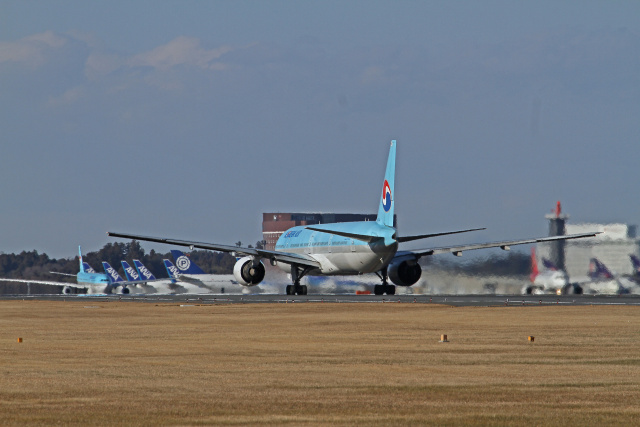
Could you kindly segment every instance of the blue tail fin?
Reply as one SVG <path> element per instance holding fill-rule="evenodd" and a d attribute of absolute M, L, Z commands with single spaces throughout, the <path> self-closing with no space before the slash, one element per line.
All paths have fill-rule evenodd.
<path fill-rule="evenodd" d="M 593 279 L 612 279 L 613 275 L 604 264 L 595 258 L 591 258 L 589 268 L 589 277 Z"/>
<path fill-rule="evenodd" d="M 175 261 L 175 265 L 181 274 L 206 274 L 201 268 L 194 263 L 182 252 L 178 250 L 171 250 L 172 255 Z"/>
<path fill-rule="evenodd" d="M 141 279 L 139 274 L 136 269 L 135 269 L 129 265 L 126 261 L 122 260 L 121 263 L 126 277 L 128 281 L 140 281 Z"/>
<path fill-rule="evenodd" d="M 167 259 L 163 259 L 163 262 L 165 266 L 165 268 L 170 279 L 175 283 L 175 279 L 177 279 L 179 274 L 179 271 L 171 261 Z"/>
<path fill-rule="evenodd" d="M 396 146 L 396 140 L 392 140 L 389 153 L 384 180 L 382 190 L 382 194 L 377 217 L 377 222 L 382 225 L 393 227 L 394 225 L 394 216 L 395 196 L 394 192 L 395 172 Z"/>
<path fill-rule="evenodd" d="M 133 260 L 135 266 L 143 280 L 156 280 L 156 277 L 138 260 Z"/>
<path fill-rule="evenodd" d="M 636 276 L 640 276 L 640 260 L 637 256 L 632 254 L 630 256 L 633 267 L 633 271 L 634 271 L 633 275 Z"/>
<path fill-rule="evenodd" d="M 106 273 L 110 283 L 115 283 L 122 282 L 124 281 L 117 271 L 112 267 L 110 265 L 108 262 L 103 261 L 102 263 L 105 273 Z"/>
<path fill-rule="evenodd" d="M 556 265 L 551 261 L 545 258 L 543 258 L 542 261 L 543 261 L 543 265 L 546 269 L 554 271 L 557 271 L 558 269 Z"/>
<path fill-rule="evenodd" d="M 82 256 L 81 247 L 80 245 L 79 247 L 79 266 L 80 272 L 85 272 L 85 270 Z"/>

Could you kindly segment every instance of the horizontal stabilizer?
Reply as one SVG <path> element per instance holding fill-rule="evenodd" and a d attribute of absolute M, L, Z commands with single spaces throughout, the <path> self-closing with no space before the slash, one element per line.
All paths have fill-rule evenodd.
<path fill-rule="evenodd" d="M 333 230 L 326 228 L 305 227 L 310 230 L 331 234 L 367 242 L 369 243 L 382 237 L 376 236 L 366 235 L 346 232 L 342 231 Z"/>
<path fill-rule="evenodd" d="M 398 237 L 397 240 L 399 243 L 422 239 L 427 238 L 436 237 L 445 235 L 449 235 L 462 233 L 481 230 L 485 230 L 487 228 L 475 228 L 473 229 L 469 229 L 449 232 L 445 232 L 428 234 L 421 235 L 411 236 Z"/>

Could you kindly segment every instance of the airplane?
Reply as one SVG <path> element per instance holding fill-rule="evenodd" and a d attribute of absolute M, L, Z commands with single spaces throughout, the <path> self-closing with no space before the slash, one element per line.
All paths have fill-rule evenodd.
<path fill-rule="evenodd" d="M 41 284 L 55 286 L 62 286 L 62 294 L 72 294 L 74 289 L 85 291 L 90 294 L 97 294 L 112 293 L 114 288 L 113 283 L 108 274 L 98 273 L 86 262 L 83 261 L 81 246 L 79 246 L 79 271 L 76 275 L 58 272 L 49 272 L 55 274 L 74 277 L 76 278 L 76 283 L 21 279 L 0 278 L 1 281 L 17 282 L 31 284 Z"/>
<path fill-rule="evenodd" d="M 251 248 L 115 232 L 106 232 L 111 237 L 140 240 L 203 249 L 227 252 L 240 258 L 236 261 L 233 273 L 238 283 L 247 286 L 256 286 L 265 278 L 264 258 L 290 275 L 292 283 L 286 287 L 286 295 L 307 295 L 307 286 L 299 283 L 304 276 L 377 274 L 382 283 L 374 286 L 374 295 L 394 295 L 397 286 L 410 287 L 421 278 L 422 269 L 418 262 L 421 257 L 446 253 L 461 256 L 463 251 L 497 247 L 507 251 L 512 246 L 548 241 L 574 239 L 596 236 L 598 232 L 548 237 L 430 248 L 419 250 L 398 250 L 401 243 L 433 237 L 469 232 L 480 229 L 472 229 L 408 236 L 400 236 L 393 223 L 395 204 L 394 182 L 397 141 L 393 139 L 390 146 L 376 221 L 319 224 L 292 227 L 279 237 L 274 250 Z"/>
<path fill-rule="evenodd" d="M 157 278 L 138 260 L 134 260 L 135 268 L 131 267 L 127 261 L 121 260 L 121 264 L 125 275 L 130 284 L 134 284 L 143 288 L 143 292 L 148 293 L 156 293 L 155 284 L 161 287 L 164 285 L 177 283 L 176 281 L 170 277 L 168 279 L 162 278 Z M 155 285 L 150 285 L 153 281 Z"/>
<path fill-rule="evenodd" d="M 233 275 L 225 274 L 210 274 L 206 273 L 194 262 L 189 257 L 189 256 L 178 250 L 170 250 L 175 262 L 175 265 L 168 260 L 164 260 L 165 266 L 167 270 L 171 269 L 180 280 L 213 291 L 220 291 L 220 293 L 235 293 L 239 292 L 246 293 L 246 288 L 237 284 Z"/>
<path fill-rule="evenodd" d="M 632 254 L 630 254 L 630 258 L 633 266 L 633 272 L 630 277 L 630 280 L 634 281 L 635 283 L 640 284 L 640 260 L 636 255 Z"/>
<path fill-rule="evenodd" d="M 613 294 L 638 293 L 640 290 L 637 283 L 629 279 L 613 273 L 606 265 L 596 258 L 590 258 L 589 269 L 588 275 L 590 280 L 588 290 L 590 293 Z"/>
<path fill-rule="evenodd" d="M 523 294 L 533 294 L 537 295 L 551 293 L 559 295 L 570 293 L 582 294 L 582 288 L 576 284 L 570 284 L 568 276 L 566 272 L 558 269 L 551 261 L 543 258 L 543 263 L 544 269 L 541 271 L 539 270 L 536 256 L 535 248 L 531 248 L 531 261 L 532 271 L 530 277 L 531 285 L 528 285 L 523 288 Z"/>

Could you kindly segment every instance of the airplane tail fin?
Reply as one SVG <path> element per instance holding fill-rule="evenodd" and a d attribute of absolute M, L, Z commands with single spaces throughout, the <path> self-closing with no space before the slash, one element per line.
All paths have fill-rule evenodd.
<path fill-rule="evenodd" d="M 591 258 L 589 268 L 589 277 L 592 279 L 612 279 L 613 275 L 608 269 L 602 262 L 595 258 Z"/>
<path fill-rule="evenodd" d="M 539 272 L 536 256 L 535 248 L 533 247 L 532 246 L 531 253 L 531 267 L 530 282 L 534 282 L 536 277 L 538 276 Z"/>
<path fill-rule="evenodd" d="M 176 281 L 177 278 L 178 280 L 179 271 L 171 261 L 167 259 L 163 259 L 163 263 L 169 277 L 172 281 L 174 284 Z"/>
<path fill-rule="evenodd" d="M 172 255 L 175 261 L 175 265 L 178 270 L 181 274 L 206 274 L 201 268 L 191 261 L 189 257 L 182 252 L 178 250 L 171 250 Z"/>
<path fill-rule="evenodd" d="M 144 280 L 157 280 L 155 276 L 138 260 L 134 259 L 133 261 L 135 266 L 139 273 L 143 281 Z"/>
<path fill-rule="evenodd" d="M 631 254 L 630 256 L 633 267 L 633 275 L 637 277 L 640 276 L 640 259 L 635 255 Z"/>
<path fill-rule="evenodd" d="M 545 268 L 546 269 L 554 271 L 558 271 L 558 269 L 556 265 L 551 261 L 545 258 L 543 258 L 543 265 Z"/>
<path fill-rule="evenodd" d="M 82 253 L 81 250 L 81 246 L 79 246 L 79 264 L 80 272 L 89 273 L 96 273 L 96 272 L 88 263 L 83 261 Z"/>
<path fill-rule="evenodd" d="M 141 280 L 138 272 L 125 261 L 123 259 L 121 262 L 122 268 L 123 266 L 124 273 L 127 279 L 127 281 L 133 281 L 133 282 Z"/>
<path fill-rule="evenodd" d="M 394 225 L 394 215 L 395 195 L 394 191 L 395 173 L 396 145 L 396 140 L 392 140 L 389 153 L 384 180 L 382 188 L 382 192 L 380 204 L 377 217 L 377 222 L 382 225 L 393 227 Z"/>
<path fill-rule="evenodd" d="M 111 284 L 116 283 L 122 282 L 124 281 L 117 271 L 112 267 L 111 267 L 109 263 L 103 260 L 102 264 L 105 272 Z"/>
<path fill-rule="evenodd" d="M 83 260 L 82 255 L 81 246 L 79 246 L 79 266 L 80 272 L 85 272 Z"/>

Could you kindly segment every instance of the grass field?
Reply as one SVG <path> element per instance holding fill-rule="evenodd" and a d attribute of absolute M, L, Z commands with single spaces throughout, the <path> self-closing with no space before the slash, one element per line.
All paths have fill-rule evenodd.
<path fill-rule="evenodd" d="M 640 308 L 627 306 L 554 306 L 478 308 L 406 303 L 344 304 L 328 303 L 197 305 L 109 302 L 0 301 L 0 425 L 201 425 L 205 424 L 272 425 L 638 425 L 640 418 Z M 449 343 L 439 343 L 440 334 L 448 334 Z"/>

